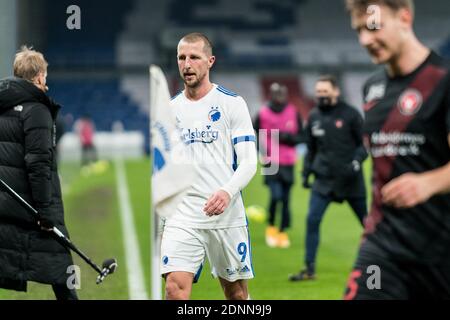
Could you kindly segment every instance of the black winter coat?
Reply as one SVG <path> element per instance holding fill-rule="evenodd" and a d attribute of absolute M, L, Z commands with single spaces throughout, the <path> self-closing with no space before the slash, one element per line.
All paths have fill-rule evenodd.
<path fill-rule="evenodd" d="M 308 148 L 304 163 L 303 175 L 307 176 L 314 173 L 315 179 L 312 189 L 324 195 L 329 195 L 339 202 L 351 197 L 366 197 L 366 192 L 362 169 L 362 162 L 366 159 L 368 155 L 363 144 L 363 119 L 357 110 L 341 101 L 338 104 L 325 111 L 316 108 L 312 110 L 306 127 L 306 136 Z M 352 160 L 357 160 L 361 165 L 361 170 L 357 173 L 352 170 Z"/>
<path fill-rule="evenodd" d="M 51 101 L 48 96 L 31 83 L 19 78 L 0 79 L 0 178 L 12 187 L 16 192 L 37 209 L 42 216 L 49 220 L 68 237 L 64 222 L 64 212 L 55 156 L 55 120 L 60 106 Z M 55 240 L 50 234 L 40 230 L 35 219 L 4 191 L 0 191 L 0 287 L 22 291 L 26 291 L 27 280 L 50 284 L 65 284 L 68 277 L 67 268 L 73 264 L 70 252 Z"/>

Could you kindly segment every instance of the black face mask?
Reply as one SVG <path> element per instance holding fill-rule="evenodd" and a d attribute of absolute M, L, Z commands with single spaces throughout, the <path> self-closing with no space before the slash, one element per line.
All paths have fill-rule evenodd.
<path fill-rule="evenodd" d="M 317 97 L 318 103 L 318 107 L 322 110 L 329 110 L 332 105 L 332 99 L 330 97 L 326 97 L 327 96 L 323 97 Z"/>

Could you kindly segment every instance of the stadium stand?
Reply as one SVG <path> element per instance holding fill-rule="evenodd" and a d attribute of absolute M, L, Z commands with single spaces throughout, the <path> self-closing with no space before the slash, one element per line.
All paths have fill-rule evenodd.
<path fill-rule="evenodd" d="M 210 1 L 197 0 L 188 2 L 179 0 L 155 3 L 142 0 L 137 0 L 134 7 L 127 17 L 125 28 L 119 38 L 118 48 L 120 65 L 131 65 L 155 63 L 170 65 L 172 59 L 167 58 L 174 55 L 176 45 L 181 35 L 194 30 L 201 30 L 209 35 L 215 45 L 216 51 L 223 59 L 218 63 L 218 67 L 230 68 L 271 67 L 288 67 L 292 65 L 292 55 L 290 44 L 294 31 L 298 26 L 296 12 L 303 1 L 288 0 L 284 1 L 267 0 L 235 1 L 218 0 Z M 158 59 L 161 55 L 156 55 L 157 51 L 162 52 L 162 58 Z M 154 41 L 154 46 L 149 45 L 149 41 Z"/>
<path fill-rule="evenodd" d="M 108 2 L 106 11 L 102 6 L 102 3 L 86 0 L 80 0 L 75 2 L 81 9 L 82 25 L 81 30 L 72 31 L 65 27 L 67 16 L 59 13 L 66 12 L 67 7 L 73 3 L 66 0 L 62 1 L 56 1 L 47 0 L 47 8 L 48 14 L 53 19 L 48 19 L 47 32 L 47 44 L 46 53 L 53 66 L 62 67 L 113 67 L 116 63 L 115 44 L 118 32 L 123 28 L 122 22 L 124 14 L 130 9 L 130 2 L 124 1 L 118 1 Z"/>
<path fill-rule="evenodd" d="M 121 120 L 126 130 L 140 130 L 147 138 L 149 105 L 148 66 L 153 63 L 161 65 L 168 75 L 171 92 L 176 93 L 182 86 L 176 70 L 176 45 L 181 35 L 199 30 L 209 35 L 215 46 L 215 52 L 218 58 L 212 80 L 242 95 L 247 101 L 251 114 L 254 116 L 267 97 L 267 87 L 271 81 L 279 80 L 288 85 L 292 101 L 297 105 L 305 120 L 313 103 L 310 98 L 314 92 L 314 81 L 320 73 L 326 71 L 337 72 L 341 80 L 344 97 L 355 106 L 361 106 L 360 86 L 372 70 L 367 53 L 361 49 L 351 28 L 346 14 L 335 14 L 344 11 L 341 1 L 313 0 L 251 0 L 247 1 L 229 0 L 193 0 L 188 2 L 181 0 L 159 1 L 136 0 L 127 2 L 110 2 L 106 11 L 102 3 L 85 0 L 75 1 L 82 9 L 83 26 L 81 30 L 74 32 L 60 26 L 65 25 L 67 16 L 55 13 L 63 11 L 71 4 L 68 0 L 54 1 L 46 0 L 47 5 L 46 12 L 53 17 L 46 26 L 46 55 L 50 63 L 50 70 L 59 70 L 58 77 L 50 72 L 52 94 L 64 104 L 63 115 L 70 113 L 75 118 L 86 112 L 91 114 L 100 130 L 110 130 L 115 121 Z M 432 11 L 423 2 L 417 1 L 418 34 L 428 44 L 450 56 L 450 39 L 442 43 L 442 36 L 434 30 L 449 30 L 448 16 L 450 12 L 446 0 L 436 0 Z M 96 70 L 107 70 L 110 75 L 100 80 L 91 79 Z M 359 65 L 353 72 L 338 73 L 341 67 Z M 78 81 L 67 77 L 74 71 L 82 75 Z"/>
<path fill-rule="evenodd" d="M 441 54 L 449 58 L 450 58 L 450 35 L 447 40 L 443 43 L 440 49 Z"/>
<path fill-rule="evenodd" d="M 237 74 L 233 73 L 230 74 L 226 73 L 219 73 L 217 74 L 213 74 L 212 80 L 217 83 L 226 88 L 232 91 L 237 93 L 243 97 L 247 103 L 251 116 L 254 117 L 261 106 L 264 100 L 263 101 L 262 89 L 259 83 L 259 78 L 257 75 L 250 73 Z"/>
<path fill-rule="evenodd" d="M 69 118 L 75 121 L 84 114 L 89 114 L 92 118 L 98 131 L 112 131 L 114 125 L 120 123 L 125 131 L 139 131 L 144 135 L 146 142 L 146 152 L 150 151 L 148 139 L 149 125 L 148 112 L 142 112 L 142 103 L 136 103 L 121 87 L 120 77 L 117 72 L 117 64 L 116 45 L 120 30 L 124 28 L 123 24 L 126 14 L 132 8 L 132 2 L 111 2 L 105 11 L 104 4 L 85 0 L 81 0 L 74 2 L 80 7 L 82 20 L 81 30 L 70 30 L 62 26 L 66 25 L 67 15 L 61 15 L 71 3 L 65 0 L 56 2 L 47 0 L 46 4 L 48 13 L 53 17 L 46 26 L 47 34 L 45 54 L 50 63 L 49 78 L 49 85 L 53 97 L 64 106 L 61 111 L 62 117 Z M 106 75 L 101 77 L 97 75 L 97 70 L 106 71 Z M 78 75 L 73 78 L 73 72 Z"/>
<path fill-rule="evenodd" d="M 92 80 L 88 81 L 84 80 L 60 80 L 50 83 L 52 93 L 55 99 L 62 102 L 63 106 L 62 110 L 63 114 L 71 114 L 75 120 L 84 114 L 89 114 L 94 121 L 98 130 L 105 131 L 111 131 L 113 124 L 117 121 L 122 121 L 125 130 L 142 130 L 148 127 L 148 114 L 142 112 L 139 108 L 127 95 L 122 93 L 119 85 L 119 81 L 115 80 Z"/>

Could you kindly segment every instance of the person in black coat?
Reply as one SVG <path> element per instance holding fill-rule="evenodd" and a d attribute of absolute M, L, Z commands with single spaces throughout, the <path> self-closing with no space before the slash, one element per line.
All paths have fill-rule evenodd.
<path fill-rule="evenodd" d="M 55 226 L 68 236 L 64 221 L 64 211 L 55 155 L 55 121 L 60 107 L 46 95 L 47 62 L 41 53 L 24 47 L 16 56 L 14 63 L 14 77 L 0 80 L 0 178 L 13 188 L 17 193 L 38 210 L 40 216 L 37 220 L 24 209 L 6 192 L 0 190 L 0 288 L 22 291 L 27 291 L 27 280 L 52 285 L 57 299 L 78 299 L 70 280 L 72 275 L 68 273 L 68 267 L 74 265 L 69 251 L 54 239 L 49 231 Z"/>
<path fill-rule="evenodd" d="M 320 224 L 327 208 L 330 203 L 348 201 L 362 226 L 367 213 L 366 192 L 362 169 L 362 164 L 368 155 L 363 143 L 363 119 L 357 110 L 339 99 L 340 93 L 335 76 L 326 75 L 319 78 L 316 84 L 316 98 L 318 102 L 318 107 L 312 110 L 305 131 L 308 148 L 304 161 L 303 176 L 303 184 L 304 188 L 310 188 L 309 176 L 314 174 L 315 180 L 312 186 L 307 223 L 305 269 L 289 277 L 290 281 L 297 281 L 315 278 L 315 263 L 319 241 L 319 234 Z"/>

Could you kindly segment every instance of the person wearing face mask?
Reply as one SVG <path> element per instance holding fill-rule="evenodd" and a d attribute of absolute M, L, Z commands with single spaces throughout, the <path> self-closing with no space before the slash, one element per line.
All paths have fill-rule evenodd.
<path fill-rule="evenodd" d="M 270 87 L 270 100 L 267 106 L 263 106 L 259 112 L 254 122 L 254 127 L 257 132 L 260 130 L 268 130 L 264 140 L 259 140 L 259 149 L 264 159 L 264 164 L 270 167 L 276 163 L 278 170 L 273 174 L 264 175 L 265 183 L 270 188 L 270 196 L 268 225 L 266 229 L 266 244 L 270 247 L 288 248 L 291 244 L 286 230 L 290 227 L 291 216 L 290 207 L 290 191 L 294 181 L 294 167 L 297 160 L 296 149 L 296 145 L 302 142 L 303 138 L 302 131 L 302 120 L 294 105 L 288 102 L 288 92 L 287 87 L 278 83 L 273 83 Z M 279 229 L 275 225 L 276 208 L 278 204 L 282 204 L 281 211 L 281 222 Z M 273 139 L 273 130 L 279 130 L 278 140 Z M 278 149 L 278 152 L 274 152 L 273 148 Z"/>
<path fill-rule="evenodd" d="M 56 128 L 55 123 L 60 106 L 50 99 L 46 93 L 48 89 L 46 82 L 48 64 L 42 54 L 25 46 L 16 55 L 14 63 L 14 77 L 0 79 L 0 178 L 5 182 L 38 211 L 39 219 L 32 216 L 14 199 L 6 191 L 0 191 L 0 288 L 19 291 L 27 291 L 27 282 L 31 281 L 52 285 L 57 300 L 77 300 L 77 294 L 73 287 L 69 286 L 71 274 L 67 272 L 69 266 L 74 266 L 70 251 L 57 242 L 49 231 L 55 226 L 68 237 L 68 232 L 65 226 L 63 204 L 56 160 Z"/>
<path fill-rule="evenodd" d="M 357 110 L 339 99 L 340 93 L 336 78 L 331 75 L 325 75 L 320 77 L 316 83 L 315 92 L 318 105 L 311 112 L 305 131 L 307 142 L 308 150 L 305 156 L 302 175 L 304 188 L 312 188 L 307 219 L 306 250 L 305 260 L 306 268 L 295 274 L 289 276 L 289 281 L 298 281 L 315 279 L 315 264 L 319 241 L 319 235 L 320 224 L 327 208 L 330 203 L 347 201 L 355 213 L 361 226 L 367 213 L 366 192 L 362 169 L 362 163 L 368 156 L 364 146 L 362 133 L 363 119 Z M 310 184 L 309 179 L 310 175 L 315 175 L 314 184 Z"/>

